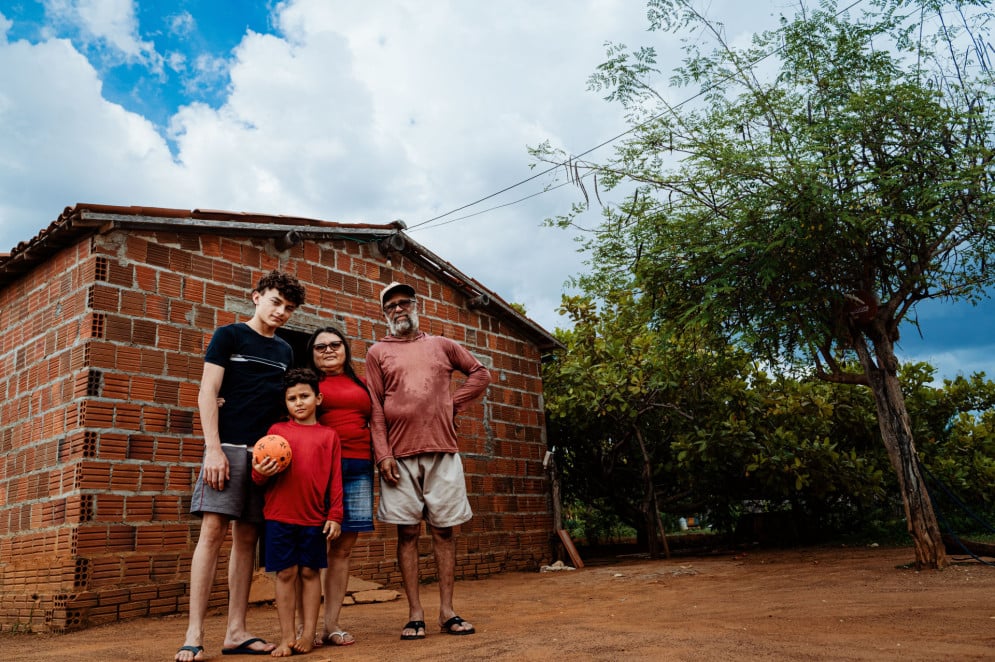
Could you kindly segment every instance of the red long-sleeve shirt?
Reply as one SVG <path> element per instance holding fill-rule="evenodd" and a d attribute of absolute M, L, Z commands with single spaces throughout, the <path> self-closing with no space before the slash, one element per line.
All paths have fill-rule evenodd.
<path fill-rule="evenodd" d="M 471 402 L 483 393 L 490 381 L 490 372 L 461 345 L 445 337 L 420 333 L 411 340 L 389 336 L 371 346 L 366 356 L 366 380 L 373 397 L 371 427 L 375 459 L 378 464 L 384 457 L 404 457 L 432 452 L 457 453 L 458 449 L 454 417 Z M 451 391 L 451 377 L 454 370 L 466 374 L 466 379 L 455 391 Z"/>
<path fill-rule="evenodd" d="M 292 459 L 288 468 L 281 473 L 268 477 L 252 470 L 252 478 L 258 485 L 266 484 L 269 478 L 265 494 L 264 519 L 290 524 L 309 526 L 323 526 L 326 521 L 343 522 L 343 497 L 340 443 L 335 431 L 323 425 L 302 425 L 294 421 L 278 422 L 270 427 L 268 433 L 279 435 L 287 439 L 292 451 Z"/>
<path fill-rule="evenodd" d="M 323 399 L 318 411 L 318 419 L 320 423 L 335 430 L 339 436 L 343 458 L 372 460 L 371 434 L 369 422 L 371 415 L 371 399 L 368 390 L 362 387 L 345 374 L 324 376 L 318 385 Z"/>

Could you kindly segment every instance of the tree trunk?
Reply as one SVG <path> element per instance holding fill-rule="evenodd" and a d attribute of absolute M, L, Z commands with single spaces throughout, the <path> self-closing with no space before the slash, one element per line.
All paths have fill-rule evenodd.
<path fill-rule="evenodd" d="M 648 544 L 648 554 L 651 559 L 655 559 L 660 558 L 659 542 L 659 538 L 657 534 L 656 526 L 651 513 L 649 504 L 644 500 L 643 506 L 644 510 L 644 522 L 648 532 L 647 542 Z"/>
<path fill-rule="evenodd" d="M 910 419 L 897 375 L 898 364 L 891 340 L 882 336 L 874 341 L 875 357 L 871 356 L 865 336 L 857 335 L 854 345 L 869 381 L 875 400 L 880 432 L 892 466 L 897 475 L 908 527 L 914 545 L 917 569 L 939 569 L 948 565 L 945 548 L 935 513 L 920 471 L 918 457 L 911 429 Z"/>
<path fill-rule="evenodd" d="M 558 470 L 555 458 L 550 452 L 547 465 L 551 482 L 551 492 L 553 516 L 553 525 L 554 531 L 564 528 L 562 518 L 561 487 Z"/>
<path fill-rule="evenodd" d="M 651 461 L 640 429 L 636 425 L 634 432 L 639 444 L 643 459 L 643 477 L 646 492 L 644 496 L 644 510 L 646 525 L 648 533 L 649 553 L 651 558 L 659 558 L 659 543 L 662 542 L 666 558 L 670 559 L 669 545 L 659 513 L 659 509 L 653 477 Z"/>
<path fill-rule="evenodd" d="M 562 561 L 566 561 L 560 552 L 561 548 L 565 554 L 569 557 L 569 552 L 562 543 L 558 533 L 563 528 L 561 496 L 561 488 L 557 466 L 555 458 L 550 451 L 546 451 L 549 453 L 547 467 L 549 472 L 551 483 L 551 491 L 553 515 L 553 529 L 550 539 L 550 545 L 552 552 L 552 556 Z"/>

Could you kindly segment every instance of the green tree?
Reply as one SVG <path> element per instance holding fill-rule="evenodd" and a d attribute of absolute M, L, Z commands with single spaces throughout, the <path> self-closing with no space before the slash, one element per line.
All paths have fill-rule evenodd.
<path fill-rule="evenodd" d="M 619 487 L 605 496 L 624 514 L 631 503 L 638 502 L 642 520 L 635 523 L 647 534 L 651 556 L 658 556 L 659 511 L 654 476 L 654 464 L 649 457 L 644 432 L 645 421 L 659 402 L 661 386 L 669 373 L 658 362 L 659 353 L 630 297 L 599 314 L 592 302 L 583 298 L 566 298 L 562 309 L 572 318 L 574 328 L 559 335 L 567 350 L 544 368 L 544 381 L 551 386 L 545 392 L 546 409 L 561 448 L 571 453 L 571 465 L 584 464 L 612 474 L 616 466 L 629 480 L 611 482 Z M 562 443 L 567 432 L 585 434 L 593 443 Z M 594 500 L 602 490 L 598 489 L 585 494 L 587 502 Z M 586 488 L 595 487 L 588 481 Z"/>
<path fill-rule="evenodd" d="M 770 510 L 789 510 L 796 536 L 819 537 L 838 530 L 841 522 L 851 519 L 855 512 L 867 510 L 882 498 L 883 486 L 881 467 L 874 458 L 861 452 L 874 430 L 865 424 L 874 404 L 867 402 L 853 404 L 835 384 L 784 377 L 773 378 L 756 369 L 736 382 L 720 386 L 721 397 L 713 404 L 711 413 L 697 412 L 694 430 L 675 441 L 673 447 L 678 470 L 693 477 L 695 491 L 707 501 L 714 523 L 730 529 L 744 501 L 767 505 Z"/>
<path fill-rule="evenodd" d="M 770 376 L 756 367 L 746 353 L 719 342 L 692 341 L 649 321 L 648 308 L 630 294 L 620 294 L 598 308 L 586 297 L 567 297 L 562 308 L 575 322 L 570 330 L 556 332 L 566 348 L 543 367 L 549 440 L 555 446 L 565 499 L 594 531 L 610 529 L 604 523 L 622 521 L 634 527 L 654 554 L 658 551 L 658 510 L 672 514 L 707 513 L 709 523 L 728 532 L 735 526 L 744 501 L 769 504 L 774 511 L 789 508 L 797 534 L 827 533 L 842 521 L 853 521 L 855 512 L 870 512 L 881 498 L 883 459 L 866 449 L 877 449 L 872 400 L 833 383 Z"/>
<path fill-rule="evenodd" d="M 952 533 L 984 532 L 985 527 L 979 525 L 974 516 L 995 514 L 995 398 L 995 383 L 980 373 L 943 380 L 942 388 L 932 385 L 935 371 L 930 365 L 920 363 L 903 365 L 902 382 L 923 462 L 934 480 L 942 482 L 942 492 L 951 491 L 951 495 L 933 494 L 947 509 L 944 518 Z"/>
<path fill-rule="evenodd" d="M 943 567 L 947 562 L 937 522 L 920 471 L 913 429 L 901 388 L 895 346 L 903 322 L 914 321 L 916 303 L 931 299 L 978 300 L 994 282 L 988 259 L 994 245 L 993 74 L 987 67 L 988 44 L 970 23 L 971 11 L 953 12 L 964 19 L 959 31 L 946 24 L 948 8 L 963 9 L 971 3 L 876 1 L 860 19 L 852 19 L 829 1 L 782 22 L 780 29 L 756 35 L 751 46 L 740 50 L 727 43 L 721 26 L 700 14 L 688 0 L 649 1 L 651 28 L 679 34 L 711 34 L 716 48 L 706 53 L 690 42 L 672 80 L 675 85 L 701 87 L 703 101 L 697 108 L 673 106 L 654 89 L 655 50 L 612 45 L 591 83 L 625 106 L 634 129 L 605 164 L 571 161 L 575 175 L 593 170 L 604 187 L 632 181 L 638 189 L 622 206 L 607 209 L 601 231 L 590 243 L 592 272 L 581 279 L 593 290 L 632 284 L 660 318 L 690 327 L 720 327 L 769 362 L 806 361 L 822 380 L 868 386 L 873 394 L 880 433 L 897 480 L 919 567 Z M 562 163 L 566 156 L 544 145 L 533 151 L 540 159 Z M 557 220 L 570 224 L 583 205 Z M 757 72 L 760 68 L 778 70 L 768 81 Z"/>
<path fill-rule="evenodd" d="M 545 401 L 550 439 L 558 449 L 565 476 L 565 497 L 590 505 L 606 505 L 645 536 L 651 555 L 657 555 L 666 542 L 659 514 L 666 502 L 687 497 L 688 482 L 672 471 L 671 443 L 681 432 L 691 428 L 693 413 L 723 371 L 738 371 L 742 366 L 718 349 L 700 341 L 669 335 L 648 320 L 652 311 L 630 294 L 616 292 L 598 307 L 587 297 L 565 297 L 562 309 L 573 321 L 572 329 L 557 332 L 566 349 L 544 367 Z"/>

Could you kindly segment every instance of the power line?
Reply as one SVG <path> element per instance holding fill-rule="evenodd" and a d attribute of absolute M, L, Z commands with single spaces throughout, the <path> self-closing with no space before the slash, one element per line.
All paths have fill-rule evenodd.
<path fill-rule="evenodd" d="M 513 201 L 494 206 L 480 211 L 450 219 L 433 225 L 432 227 L 440 227 L 458 221 L 463 220 L 477 216 L 505 207 L 511 206 L 532 198 L 542 195 L 572 183 L 568 181 L 549 187 Z M 447 214 L 425 221 L 414 226 L 412 228 L 419 228 L 436 219 L 442 218 L 449 214 Z M 478 203 L 473 203 L 466 205 L 460 209 L 462 209 Z M 454 213 L 460 210 L 454 210 L 448 213 Z M 515 186 L 504 189 L 509 190 Z M 587 176 L 586 174 L 581 177 Z"/>
<path fill-rule="evenodd" d="M 719 85 L 733 79 L 731 74 L 725 78 L 705 88 L 652 117 L 576 155 L 571 156 L 568 160 L 555 164 L 531 176 L 488 195 L 444 213 L 412 225 L 409 230 L 421 228 L 433 222 L 474 206 L 521 186 L 563 167 L 568 167 L 572 162 L 616 141 L 676 110 L 715 89 Z M 570 182 L 565 182 L 556 186 L 548 188 L 517 200 L 499 205 L 437 224 L 432 227 L 437 227 L 476 216 L 525 201 L 564 186 Z M 765 60 L 783 50 L 783 45 L 749 63 L 747 67 L 751 69 Z M 835 17 L 844 14 L 863 2 L 865 0 L 854 0 L 850 5 L 836 12 Z"/>

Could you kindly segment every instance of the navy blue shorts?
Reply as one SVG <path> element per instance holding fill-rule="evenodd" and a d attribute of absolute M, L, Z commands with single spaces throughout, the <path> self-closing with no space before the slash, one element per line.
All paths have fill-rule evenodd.
<path fill-rule="evenodd" d="M 373 462 L 369 460 L 342 458 L 342 472 L 344 517 L 341 526 L 343 532 L 369 532 L 374 530 L 373 515 L 374 496 L 373 491 Z"/>
<path fill-rule="evenodd" d="M 326 538 L 321 526 L 310 526 L 290 524 L 269 520 L 265 521 L 265 557 L 266 571 L 277 572 L 293 566 L 300 566 L 319 570 L 327 567 Z"/>

